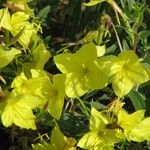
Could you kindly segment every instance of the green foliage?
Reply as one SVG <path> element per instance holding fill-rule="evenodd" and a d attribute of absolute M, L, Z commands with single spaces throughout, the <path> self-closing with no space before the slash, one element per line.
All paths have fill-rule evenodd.
<path fill-rule="evenodd" d="M 89 2 L 84 4 L 87 6 L 91 6 L 96 5 L 102 2 L 106 1 L 108 0 L 92 0 Z"/>
<path fill-rule="evenodd" d="M 128 95 L 130 98 L 134 106 L 135 110 L 144 109 L 145 109 L 146 105 L 145 104 L 145 99 L 141 93 L 135 90 L 131 90 Z"/>
<path fill-rule="evenodd" d="M 37 16 L 41 22 L 44 22 L 47 16 L 50 11 L 50 6 L 47 6 L 41 10 L 40 11 L 37 15 Z"/>
<path fill-rule="evenodd" d="M 149 107 L 150 103 L 149 87 L 150 79 L 149 38 L 150 33 L 149 28 L 149 24 L 146 20 L 150 11 L 147 5 L 149 3 L 145 0 L 139 1 L 122 0 L 118 2 L 113 0 L 97 0 L 85 1 L 75 0 L 49 1 L 15 0 L 8 0 L 5 3 L 0 1 L 0 30 L 1 34 L 0 39 L 0 106 L 1 128 L 9 132 L 11 141 L 15 143 L 16 136 L 24 138 L 23 131 L 34 133 L 31 137 L 26 138 L 26 142 L 19 142 L 24 144 L 21 149 L 54 150 L 67 150 L 84 149 L 105 150 L 122 149 L 133 144 L 142 145 L 142 142 L 147 142 L 146 149 L 150 140 L 150 111 Z M 21 150 L 20 145 L 16 148 Z M 17 127 L 17 134 L 14 132 Z"/>

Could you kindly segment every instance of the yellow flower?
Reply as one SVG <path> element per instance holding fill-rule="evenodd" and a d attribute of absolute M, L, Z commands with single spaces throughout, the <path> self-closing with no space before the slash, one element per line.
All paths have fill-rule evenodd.
<path fill-rule="evenodd" d="M 85 149 L 103 150 L 113 150 L 114 148 L 114 144 L 120 142 L 120 140 L 117 136 L 117 132 L 122 132 L 122 128 L 114 124 L 111 124 L 111 118 L 107 115 L 102 112 L 98 112 L 96 109 L 92 108 L 91 112 L 90 123 L 90 131 L 83 136 L 79 141 L 77 145 L 78 146 Z"/>
<path fill-rule="evenodd" d="M 36 150 L 75 150 L 75 147 L 74 147 L 76 143 L 76 140 L 73 138 L 68 138 L 65 136 L 63 134 L 59 129 L 58 125 L 56 125 L 52 131 L 50 143 L 46 143 L 44 140 L 41 145 L 40 143 L 38 144 L 33 145 L 33 149 Z"/>
<path fill-rule="evenodd" d="M 100 89 L 104 88 L 107 84 L 108 78 L 106 74 L 101 70 L 101 66 L 100 68 L 97 61 L 97 49 L 95 45 L 91 43 L 83 46 L 77 53 L 73 54 L 68 53 L 66 54 L 61 54 L 54 57 L 55 64 L 66 77 L 65 84 L 65 89 L 67 96 L 71 97 L 72 98 L 78 97 L 84 95 L 87 91 L 91 89 L 91 90 Z"/>
<path fill-rule="evenodd" d="M 135 86 L 137 86 L 143 83 L 148 81 L 149 80 L 149 76 L 145 68 L 141 62 L 140 64 L 140 61 L 135 52 L 128 50 L 129 51 L 124 51 L 119 54 L 118 57 L 114 58 L 114 56 L 112 56 L 112 64 L 110 68 L 110 73 L 111 81 L 114 91 L 118 97 L 122 97 L 129 93 L 131 89 Z M 109 56 L 111 62 L 111 55 L 110 57 Z"/>
<path fill-rule="evenodd" d="M 5 127 L 9 127 L 13 125 L 14 124 L 22 128 L 31 129 L 35 130 L 36 128 L 35 120 L 35 116 L 33 114 L 32 109 L 34 109 L 34 108 L 42 105 L 42 102 L 40 98 L 29 94 L 21 94 L 16 95 L 16 94 L 12 92 L 10 96 L 4 101 L 5 105 L 1 114 L 1 116 L 2 122 Z M 0 104 L 1 105 L 3 105 L 3 103 Z"/>
<path fill-rule="evenodd" d="M 121 110 L 118 115 L 118 123 L 124 130 L 124 132 L 123 132 L 125 136 L 128 140 L 136 141 L 137 142 L 150 141 L 150 117 L 148 117 L 144 118 L 144 112 L 146 111 L 142 110 L 139 110 L 131 114 L 128 114 L 126 111 L 122 110 Z"/>

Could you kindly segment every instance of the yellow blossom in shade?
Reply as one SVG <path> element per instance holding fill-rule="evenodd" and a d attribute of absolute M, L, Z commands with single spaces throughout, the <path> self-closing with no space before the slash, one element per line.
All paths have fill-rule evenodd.
<path fill-rule="evenodd" d="M 10 14 L 7 8 L 6 9 L 4 8 L 2 9 L 0 9 L 0 30 L 2 27 L 8 30 L 11 30 L 12 29 L 10 19 Z"/>
<path fill-rule="evenodd" d="M 31 43 L 30 46 L 32 46 L 31 50 L 32 60 L 29 62 L 27 62 L 23 63 L 23 72 L 24 70 L 25 74 L 28 74 L 29 73 L 31 69 L 41 69 L 41 70 L 43 69 L 45 65 L 48 61 L 51 56 L 51 53 L 47 50 L 45 45 L 44 45 L 43 41 L 38 39 L 39 37 L 35 34 L 33 34 L 31 39 Z"/>
<path fill-rule="evenodd" d="M 95 109 L 93 107 L 91 111 L 90 124 L 90 131 L 83 136 L 79 141 L 77 145 L 78 146 L 84 149 L 104 150 L 113 150 L 114 148 L 114 144 L 120 142 L 120 140 L 117 136 L 117 133 L 123 131 L 119 131 L 121 130 L 117 128 L 111 129 L 107 127 L 110 123 L 111 125 L 111 119 L 108 115 L 103 113 L 104 112 L 99 112 Z"/>
<path fill-rule="evenodd" d="M 41 143 L 37 144 L 34 144 L 33 147 L 34 150 L 76 150 L 76 148 L 74 147 L 76 143 L 76 140 L 73 138 L 68 138 L 65 136 L 63 134 L 60 130 L 58 126 L 57 124 L 52 131 L 50 143 L 46 143 L 44 140 L 43 143 L 39 144 Z"/>
<path fill-rule="evenodd" d="M 91 43 L 89 44 L 87 44 L 80 48 L 78 52 L 74 54 L 66 53 L 68 54 L 61 54 L 54 57 L 54 60 L 56 65 L 61 72 L 66 75 L 65 86 L 66 95 L 72 98 L 78 97 L 84 95 L 89 89 L 93 90 L 96 89 L 100 89 L 104 88 L 107 84 L 108 78 L 98 65 L 97 58 L 97 49 L 95 45 Z"/>
<path fill-rule="evenodd" d="M 47 89 L 49 86 L 48 82 L 49 83 L 50 83 L 49 78 L 46 73 L 46 72 L 42 70 L 32 69 L 31 70 L 31 74 L 30 78 L 27 78 L 24 73 L 22 73 L 14 79 L 13 83 L 12 83 L 11 87 L 14 88 L 14 92 L 22 94 L 26 94 L 25 93 L 34 95 L 38 96 L 42 98 L 47 94 L 45 90 L 43 89 Z"/>
<path fill-rule="evenodd" d="M 51 53 L 47 50 L 42 40 L 40 40 L 36 47 L 32 49 L 33 61 L 34 59 L 36 69 L 43 69 L 45 64 L 49 59 L 51 57 Z"/>
<path fill-rule="evenodd" d="M 31 37 L 33 33 L 36 33 L 36 31 L 33 24 L 28 22 L 29 18 L 29 15 L 28 15 L 23 12 L 16 12 L 12 14 L 11 19 L 11 25 L 12 27 L 11 32 L 13 36 L 15 36 L 21 32 L 22 32 L 18 40 L 18 41 L 24 48 L 28 48 L 28 46 L 30 42 Z"/>
<path fill-rule="evenodd" d="M 37 97 L 27 94 L 16 95 L 16 94 L 12 92 L 10 96 L 5 100 L 5 106 L 2 111 L 1 114 L 1 116 L 2 122 L 5 127 L 9 127 L 13 125 L 14 124 L 22 128 L 31 129 L 35 130 L 36 128 L 35 120 L 35 116 L 33 114 L 32 109 L 36 108 L 37 107 L 42 105 L 42 103 L 39 97 Z M 0 104 L 1 105 L 3 105 L 3 102 L 2 104 Z"/>
<path fill-rule="evenodd" d="M 31 71 L 31 76 L 28 80 L 27 77 L 23 74 L 25 73 L 21 73 L 18 77 L 17 76 L 14 80 L 11 87 L 15 89 L 13 90 L 15 93 L 26 94 L 30 94 L 39 97 L 43 103 L 43 105 L 49 112 L 54 118 L 58 119 L 60 118 L 64 103 L 65 92 L 64 83 L 64 75 L 55 75 L 53 78 L 53 84 L 46 73 L 45 71 L 33 69 Z"/>
<path fill-rule="evenodd" d="M 0 68 L 7 66 L 15 57 L 17 55 L 21 53 L 18 49 L 14 48 L 12 48 L 8 51 L 3 50 L 3 49 L 0 45 Z"/>
<path fill-rule="evenodd" d="M 30 15 L 34 15 L 34 10 L 29 8 L 28 3 L 32 1 L 33 0 L 20 0 L 22 1 L 18 0 L 7 0 L 7 2 L 6 6 L 12 10 L 13 12 L 17 11 L 20 12 L 18 11 L 22 12 L 26 12 L 25 13 Z"/>
<path fill-rule="evenodd" d="M 114 58 L 114 56 L 112 56 L 112 65 L 110 62 L 109 69 L 110 67 L 110 75 L 112 86 L 114 90 L 114 91 L 118 97 L 122 97 L 129 93 L 131 89 L 135 86 L 137 86 L 143 83 L 148 81 L 149 80 L 149 76 L 146 69 L 145 68 L 137 56 L 134 51 L 128 50 L 126 51 L 124 51 L 119 54 L 118 57 Z M 109 61 L 111 62 L 111 56 L 109 56 L 110 60 Z M 106 68 L 109 66 L 106 65 L 107 66 Z"/>
<path fill-rule="evenodd" d="M 65 95 L 64 80 L 64 76 L 62 74 L 58 74 L 54 76 L 53 79 L 53 85 L 52 83 L 50 84 L 49 82 L 49 88 L 45 89 L 46 92 L 47 90 L 47 96 L 46 96 L 48 100 L 48 106 L 47 108 L 49 112 L 54 118 L 59 119 L 61 115 L 63 108 Z"/>

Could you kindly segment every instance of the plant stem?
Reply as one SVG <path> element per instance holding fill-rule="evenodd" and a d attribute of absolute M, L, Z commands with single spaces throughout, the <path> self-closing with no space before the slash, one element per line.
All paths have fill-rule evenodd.
<path fill-rule="evenodd" d="M 5 30 L 5 44 L 8 45 L 9 45 L 9 31 L 7 30 Z"/>
<path fill-rule="evenodd" d="M 100 27 L 99 31 L 98 32 L 97 44 L 100 46 L 101 45 L 104 32 L 102 28 Z"/>
<path fill-rule="evenodd" d="M 112 26 L 114 30 L 117 40 L 121 53 L 123 50 L 119 37 L 115 27 L 113 23 L 112 22 Z"/>

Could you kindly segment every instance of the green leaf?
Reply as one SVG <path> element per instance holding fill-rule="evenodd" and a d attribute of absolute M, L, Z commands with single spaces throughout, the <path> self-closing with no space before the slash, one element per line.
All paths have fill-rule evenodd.
<path fill-rule="evenodd" d="M 25 29 L 25 28 L 24 26 L 18 34 L 17 32 L 17 34 L 13 39 L 12 37 L 11 41 L 9 45 L 12 45 L 16 43 L 22 35 Z"/>
<path fill-rule="evenodd" d="M 20 51 L 15 48 L 11 48 L 11 50 L 10 51 L 6 51 L 1 48 L 3 47 L 0 47 L 0 68 L 7 66 L 14 58 L 15 56 L 21 53 Z"/>
<path fill-rule="evenodd" d="M 141 93 L 140 93 L 137 91 L 133 89 L 133 90 L 130 91 L 128 95 L 130 98 L 135 109 L 135 110 L 144 109 L 146 108 L 145 100 Z"/>
<path fill-rule="evenodd" d="M 37 15 L 37 16 L 42 23 L 46 18 L 48 14 L 50 11 L 50 6 L 47 6 L 45 7 L 41 10 L 40 11 Z"/>
<path fill-rule="evenodd" d="M 148 38 L 149 35 L 150 37 L 150 30 L 144 30 L 139 33 L 141 41 L 142 40 L 144 40 Z"/>
<path fill-rule="evenodd" d="M 89 6 L 93 6 L 105 1 L 108 1 L 106 0 L 91 0 L 90 2 L 86 3 L 84 3 L 84 5 Z"/>
<path fill-rule="evenodd" d="M 80 41 L 80 42 L 84 44 L 87 43 L 92 42 L 98 35 L 98 31 L 90 31 L 87 33 L 88 34 L 84 36 Z"/>

